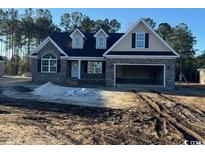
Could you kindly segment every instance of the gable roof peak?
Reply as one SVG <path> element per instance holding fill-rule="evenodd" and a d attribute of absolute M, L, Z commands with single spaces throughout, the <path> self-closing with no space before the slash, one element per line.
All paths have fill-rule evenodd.
<path fill-rule="evenodd" d="M 144 25 L 149 31 L 151 33 L 158 38 L 161 43 L 162 41 L 162 45 L 163 44 L 169 49 L 177 56 L 175 57 L 180 57 L 178 53 L 171 47 L 169 46 L 167 42 L 162 39 L 159 35 L 159 34 L 156 33 L 143 19 L 144 18 L 141 18 L 131 26 L 123 36 L 108 49 L 103 55 L 104 56 L 114 48 L 117 44 L 123 40 L 125 36 L 126 36 L 130 33 L 131 33 L 132 30 L 141 23 L 145 24 Z"/>
<path fill-rule="evenodd" d="M 83 32 L 81 32 L 78 28 L 74 30 L 70 35 L 71 38 L 73 38 L 73 35 L 77 32 L 79 32 L 82 36 L 83 37 L 85 38 L 85 34 L 84 36 Z"/>
<path fill-rule="evenodd" d="M 99 31 L 95 33 L 94 37 L 98 37 L 96 36 L 101 32 L 103 32 L 107 38 L 108 37 L 110 36 L 101 28 L 102 29 L 98 30 Z"/>
<path fill-rule="evenodd" d="M 142 17 L 138 20 L 140 21 L 144 21 L 144 19 Z"/>

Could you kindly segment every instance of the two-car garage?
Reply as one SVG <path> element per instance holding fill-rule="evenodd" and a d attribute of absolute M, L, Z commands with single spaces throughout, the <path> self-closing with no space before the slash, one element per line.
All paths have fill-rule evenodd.
<path fill-rule="evenodd" d="M 144 65 L 138 64 L 115 64 L 114 71 L 114 79 L 115 85 L 132 85 L 157 86 L 165 86 L 165 65 L 157 64 L 142 64 Z"/>

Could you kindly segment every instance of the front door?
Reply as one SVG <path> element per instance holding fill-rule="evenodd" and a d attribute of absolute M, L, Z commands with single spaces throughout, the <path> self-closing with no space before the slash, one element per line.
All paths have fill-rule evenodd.
<path fill-rule="evenodd" d="M 72 61 L 71 64 L 71 77 L 76 78 L 78 77 L 78 61 Z"/>

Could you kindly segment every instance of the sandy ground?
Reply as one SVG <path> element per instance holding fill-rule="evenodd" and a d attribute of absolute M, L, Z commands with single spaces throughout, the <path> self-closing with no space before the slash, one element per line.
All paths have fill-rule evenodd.
<path fill-rule="evenodd" d="M 128 108 L 134 106 L 135 106 L 135 94 L 129 91 L 123 91 L 109 90 L 95 89 L 94 88 L 88 90 L 92 92 L 92 95 L 84 96 L 70 96 L 59 98 L 53 98 L 42 97 L 37 95 L 33 95 L 33 94 L 29 92 L 30 93 L 20 92 L 18 91 L 13 88 L 7 88 L 3 90 L 2 91 L 2 95 L 5 96 L 19 99 L 23 99 L 36 100 L 44 102 L 56 103 L 65 104 L 69 104 L 85 106 L 96 107 L 104 107 L 120 109 L 124 108 Z"/>
<path fill-rule="evenodd" d="M 5 96 L 14 98 L 19 99 L 26 99 L 37 100 L 45 102 L 69 104 L 85 106 L 101 107 L 116 108 L 116 109 L 123 108 L 128 108 L 134 106 L 135 106 L 135 94 L 134 94 L 130 91 L 119 90 L 111 89 L 88 88 L 85 88 L 90 91 L 92 95 L 78 96 L 68 96 L 48 97 L 38 95 L 34 95 L 31 91 L 26 93 L 15 89 L 14 86 L 22 86 L 27 87 L 34 90 L 35 89 L 42 85 L 37 85 L 31 82 L 30 78 L 26 78 L 12 77 L 13 78 L 7 77 L 2 77 L 4 78 L 0 78 L 0 82 L 1 94 Z M 70 87 L 70 89 L 80 89 L 85 87 L 78 88 L 74 88 Z"/>
<path fill-rule="evenodd" d="M 128 108 L 99 108 L 82 106 L 78 106 L 67 104 L 60 104 L 38 101 L 30 99 L 18 99 L 1 95 L 0 100 L 0 144 L 118 144 L 184 144 L 186 140 L 191 141 L 195 140 L 205 142 L 205 87 L 201 86 L 183 86 L 173 90 L 159 90 L 153 91 L 149 90 L 123 91 L 115 91 L 118 92 L 124 93 L 124 97 L 115 96 L 115 99 L 111 96 L 107 98 L 107 102 L 118 102 L 122 105 L 128 101 L 127 96 L 129 93 L 134 104 Z"/>

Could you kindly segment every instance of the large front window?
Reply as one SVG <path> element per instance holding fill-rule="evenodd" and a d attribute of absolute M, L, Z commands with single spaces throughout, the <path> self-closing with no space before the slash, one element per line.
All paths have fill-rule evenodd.
<path fill-rule="evenodd" d="M 46 73 L 56 73 L 57 71 L 57 60 L 56 56 L 55 56 L 52 54 L 47 54 L 43 56 L 41 60 L 41 72 Z"/>
<path fill-rule="evenodd" d="M 88 67 L 87 69 L 88 71 L 87 70 L 88 74 L 102 74 L 102 62 L 88 62 L 87 68 Z"/>
<path fill-rule="evenodd" d="M 137 33 L 136 36 L 136 48 L 144 48 L 145 46 L 145 33 L 141 32 L 139 33 Z"/>

